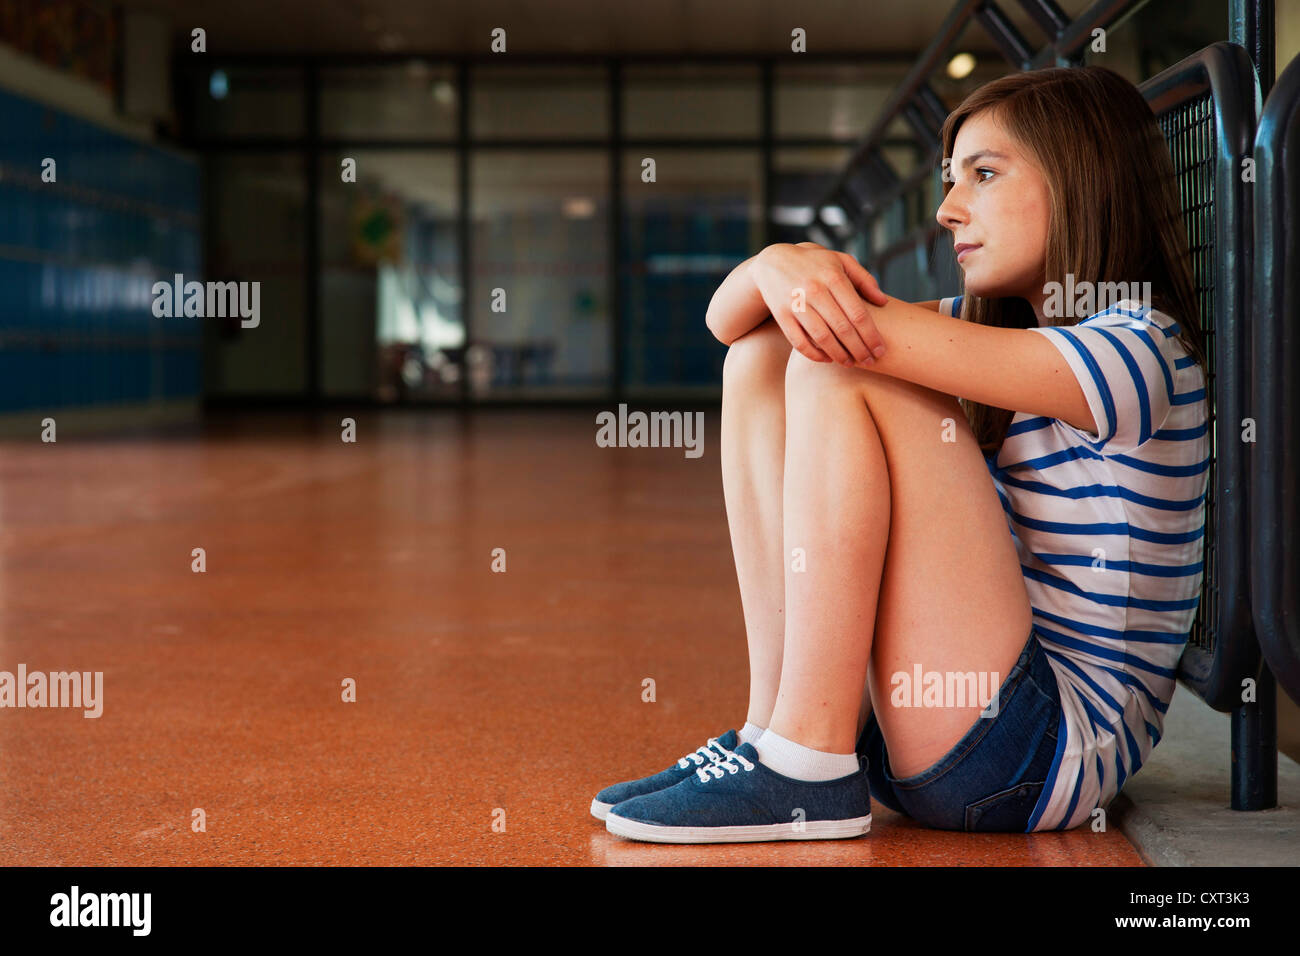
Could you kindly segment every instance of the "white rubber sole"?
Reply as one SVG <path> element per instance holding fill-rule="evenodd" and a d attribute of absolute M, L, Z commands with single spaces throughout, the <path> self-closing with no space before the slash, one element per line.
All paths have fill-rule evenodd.
<path fill-rule="evenodd" d="M 613 804 L 606 803 L 593 799 L 591 806 L 591 814 L 599 820 L 605 821 Z"/>
<path fill-rule="evenodd" d="M 605 819 L 608 832 L 635 840 L 662 843 L 727 843 L 822 839 L 841 839 L 861 836 L 870 831 L 871 815 L 844 820 L 795 822 L 767 825 L 720 827 L 679 827 L 661 826 L 632 820 L 609 814 Z"/>

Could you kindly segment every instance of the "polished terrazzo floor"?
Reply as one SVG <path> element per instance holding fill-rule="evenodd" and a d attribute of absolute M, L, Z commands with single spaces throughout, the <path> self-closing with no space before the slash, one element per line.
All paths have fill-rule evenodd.
<path fill-rule="evenodd" d="M 658 769 L 744 718 L 747 696 L 744 633 L 721 488 L 716 410 L 708 413 L 703 457 L 687 458 L 679 448 L 597 448 L 592 412 L 495 410 L 464 417 L 452 411 L 358 415 L 357 443 L 340 442 L 339 414 L 224 417 L 200 434 L 0 444 L 0 669 L 103 671 L 103 715 L 95 720 L 69 709 L 0 709 L 0 865 L 312 864 L 1141 865 L 1121 833 L 966 834 L 928 830 L 876 803 L 871 834 L 851 841 L 725 846 L 660 846 L 621 840 L 588 815 L 589 800 L 600 787 Z M 206 572 L 191 570 L 195 547 L 205 549 Z M 642 702 L 645 678 L 655 680 L 656 701 Z M 506 573 L 491 570 L 497 548 L 505 549 Z M 356 682 L 356 702 L 341 700 L 348 678 Z M 193 831 L 196 809 L 207 831 Z"/>

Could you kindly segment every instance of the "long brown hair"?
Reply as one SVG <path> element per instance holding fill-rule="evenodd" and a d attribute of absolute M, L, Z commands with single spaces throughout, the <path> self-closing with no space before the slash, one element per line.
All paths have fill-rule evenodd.
<path fill-rule="evenodd" d="M 990 82 L 973 92 L 949 115 L 942 129 L 943 155 L 950 158 L 959 128 L 972 115 L 988 110 L 1042 170 L 1052 200 L 1045 257 L 1045 282 L 1093 282 L 1151 283 L 1151 306 L 1173 317 L 1181 327 L 1180 340 L 1205 372 L 1204 342 L 1173 162 L 1155 116 L 1137 88 L 1118 74 L 1101 66 L 1051 68 L 1012 74 Z M 987 298 L 967 294 L 963 299 L 962 317 L 977 324 L 1026 329 L 1039 323 L 1028 301 L 1019 297 Z M 988 455 L 1000 449 L 1014 412 L 961 399 L 962 405 L 982 450 Z M 1080 317 L 1067 315 L 1050 321 L 1055 325 L 1074 325 Z M 944 196 L 952 186 L 945 176 Z"/>

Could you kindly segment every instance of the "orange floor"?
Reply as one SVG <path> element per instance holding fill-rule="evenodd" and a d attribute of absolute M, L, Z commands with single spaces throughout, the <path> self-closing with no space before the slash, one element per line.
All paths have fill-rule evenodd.
<path fill-rule="evenodd" d="M 741 612 L 721 490 L 716 413 L 709 413 L 704 457 L 688 460 L 679 449 L 599 449 L 591 412 L 492 412 L 462 419 L 451 411 L 360 416 L 357 444 L 339 442 L 336 414 L 310 423 L 298 416 L 226 421 L 202 438 L 5 442 L 0 448 L 0 669 L 103 671 L 103 716 L 93 720 L 67 709 L 0 709 L 0 864 L 410 864 L 1141 865 L 1139 857 L 1117 829 L 1032 835 L 964 834 L 928 830 L 876 804 L 872 833 L 853 841 L 727 846 L 660 846 L 621 840 L 587 814 L 592 795 L 605 784 L 655 771 L 745 717 L 747 669 Z M 206 549 L 207 573 L 191 572 L 192 548 Z M 357 703 L 340 701 L 343 679 L 356 679 Z M 490 571 L 494 548 L 506 549 L 506 574 Z M 657 702 L 642 703 L 642 680 L 656 681 Z M 190 829 L 195 807 L 206 814 L 206 833 Z"/>

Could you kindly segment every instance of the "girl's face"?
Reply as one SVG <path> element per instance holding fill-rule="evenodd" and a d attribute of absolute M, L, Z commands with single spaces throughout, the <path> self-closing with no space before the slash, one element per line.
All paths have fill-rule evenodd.
<path fill-rule="evenodd" d="M 989 109 L 965 119 L 955 138 L 949 176 L 954 183 L 936 214 L 938 223 L 952 232 L 966 291 L 981 297 L 1021 297 L 1027 299 L 1040 316 L 1044 299 L 1045 255 L 1051 203 L 1047 183 L 1041 171 L 995 119 Z"/>

